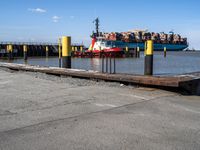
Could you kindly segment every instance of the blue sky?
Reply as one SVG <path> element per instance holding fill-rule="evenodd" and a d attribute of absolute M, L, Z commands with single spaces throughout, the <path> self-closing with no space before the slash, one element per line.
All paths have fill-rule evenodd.
<path fill-rule="evenodd" d="M 200 49 L 200 8 L 199 10 L 200 2 L 197 0 L 164 0 L 166 1 L 156 0 L 153 1 L 145 0 L 136 1 L 132 0 L 57 0 L 1 0 L 0 17 L 0 41 L 17 41 L 56 42 L 58 38 L 63 35 L 71 35 L 74 43 L 83 43 L 87 46 L 90 42 L 90 38 L 89 36 L 94 28 L 94 24 L 91 22 L 98 16 L 100 19 L 100 29 L 107 32 L 114 31 L 127 31 L 133 29 L 149 29 L 149 31 L 160 32 L 168 32 L 173 29 L 177 33 L 189 38 L 190 47 L 193 48 Z"/>

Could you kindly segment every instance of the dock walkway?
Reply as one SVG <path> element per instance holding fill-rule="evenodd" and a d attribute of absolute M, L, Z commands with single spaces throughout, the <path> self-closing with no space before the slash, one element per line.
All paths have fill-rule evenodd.
<path fill-rule="evenodd" d="M 200 73 L 195 73 L 187 74 L 172 76 L 145 76 L 141 75 L 125 74 L 111 74 L 103 73 L 92 71 L 88 71 L 76 69 L 68 69 L 53 67 L 45 67 L 26 65 L 21 64 L 5 63 L 0 63 L 0 67 L 8 68 L 10 69 L 17 70 L 34 72 L 38 72 L 55 75 L 64 76 L 69 76 L 79 78 L 92 79 L 108 81 L 117 82 L 128 84 L 132 84 L 137 85 L 154 87 L 159 88 L 169 89 L 183 91 L 188 92 L 188 94 L 200 95 Z"/>

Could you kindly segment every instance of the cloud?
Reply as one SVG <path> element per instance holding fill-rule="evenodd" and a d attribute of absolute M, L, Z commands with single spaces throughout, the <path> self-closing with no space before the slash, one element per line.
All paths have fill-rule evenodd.
<path fill-rule="evenodd" d="M 52 18 L 53 22 L 57 23 L 61 18 L 62 17 L 57 16 L 53 16 Z"/>
<path fill-rule="evenodd" d="M 47 11 L 47 10 L 39 8 L 30 8 L 27 10 L 35 13 L 46 13 Z"/>

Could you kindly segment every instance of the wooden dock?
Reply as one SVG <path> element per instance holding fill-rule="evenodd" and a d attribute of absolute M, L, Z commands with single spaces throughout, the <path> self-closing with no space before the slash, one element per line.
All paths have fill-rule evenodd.
<path fill-rule="evenodd" d="M 37 72 L 55 75 L 62 76 L 67 76 L 79 78 L 92 79 L 108 81 L 124 83 L 125 84 L 132 84 L 136 85 L 152 87 L 166 89 L 181 91 L 187 92 L 188 94 L 199 95 L 200 95 L 200 73 L 195 73 L 187 74 L 172 76 L 146 76 L 142 75 L 124 74 L 111 74 L 103 73 L 92 71 L 88 71 L 76 69 L 68 69 L 53 67 L 45 67 L 26 65 L 21 64 L 5 63 L 0 63 L 0 67 L 2 68 L 6 68 L 19 71 L 24 71 Z"/>

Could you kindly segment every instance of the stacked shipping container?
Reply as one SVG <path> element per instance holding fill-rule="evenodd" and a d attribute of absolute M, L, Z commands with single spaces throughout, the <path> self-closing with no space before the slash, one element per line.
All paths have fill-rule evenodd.
<path fill-rule="evenodd" d="M 106 40 L 113 41 L 121 41 L 129 43 L 134 42 L 143 42 L 147 40 L 152 40 L 156 43 L 160 43 L 167 44 L 165 43 L 176 44 L 187 44 L 187 38 L 183 38 L 178 34 L 167 34 L 163 32 L 161 33 L 148 32 L 142 31 L 132 31 L 128 32 L 120 32 L 122 33 L 117 32 L 105 33 L 100 33 L 100 37 L 101 37 Z M 95 36 L 94 34 L 93 36 Z"/>

